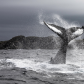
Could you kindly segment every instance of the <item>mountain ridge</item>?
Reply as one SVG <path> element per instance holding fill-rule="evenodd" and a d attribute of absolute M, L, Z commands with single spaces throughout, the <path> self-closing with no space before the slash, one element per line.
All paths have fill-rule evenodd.
<path fill-rule="evenodd" d="M 0 41 L 0 49 L 59 49 L 61 45 L 61 39 L 58 37 L 51 36 L 45 37 L 40 37 L 32 36 L 26 37 L 22 35 L 18 35 L 20 36 L 16 36 L 7 41 Z M 76 40 L 72 43 L 68 45 L 68 48 L 72 49 L 74 45 L 79 48 L 82 49 L 84 49 L 84 39 L 82 40 Z"/>

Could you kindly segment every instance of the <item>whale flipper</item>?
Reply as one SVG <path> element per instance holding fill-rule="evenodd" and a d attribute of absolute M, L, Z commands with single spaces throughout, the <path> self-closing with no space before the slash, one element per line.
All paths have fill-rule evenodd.
<path fill-rule="evenodd" d="M 49 24 L 45 22 L 43 23 L 51 30 L 55 33 L 62 38 L 63 32 L 64 31 L 66 30 L 64 28 L 53 24 Z"/>

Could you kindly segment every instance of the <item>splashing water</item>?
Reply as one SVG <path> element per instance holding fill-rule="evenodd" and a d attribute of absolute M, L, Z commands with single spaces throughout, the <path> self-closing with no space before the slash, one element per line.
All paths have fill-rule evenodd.
<path fill-rule="evenodd" d="M 55 14 L 54 16 L 53 14 L 54 23 L 57 25 L 61 26 L 65 28 L 76 27 L 80 26 L 78 22 L 75 21 L 75 22 L 70 23 L 62 18 L 61 16 Z"/>
<path fill-rule="evenodd" d="M 44 19 L 43 21 L 43 15 L 41 14 L 40 13 L 38 19 L 39 17 L 39 24 L 43 25 L 44 23 L 43 24 Z"/>
<path fill-rule="evenodd" d="M 44 24 L 43 21 L 50 23 L 52 23 L 65 28 L 77 27 L 80 26 L 78 22 L 76 21 L 75 21 L 71 23 L 62 18 L 60 15 L 54 14 L 50 16 L 44 15 L 42 14 L 44 13 L 40 14 L 39 15 L 39 22 L 42 26 Z M 52 21 L 49 21 L 50 20 Z"/>
<path fill-rule="evenodd" d="M 43 73 L 47 75 L 44 77 L 51 77 L 55 76 L 56 73 L 60 73 L 69 75 L 70 74 L 74 76 L 72 78 L 76 79 L 74 78 L 79 79 L 83 79 L 84 75 L 84 68 L 79 68 L 81 67 L 71 64 L 57 64 L 53 65 L 55 64 L 50 64 L 47 62 L 38 62 L 35 60 L 31 60 L 33 59 L 29 60 L 31 59 L 7 59 L 6 62 L 9 63 L 13 64 L 15 65 L 10 67 L 14 67 L 25 68 L 27 70 L 31 70 L 35 71 L 39 73 Z M 71 78 L 70 76 L 69 78 Z"/>
<path fill-rule="evenodd" d="M 56 50 L 42 50 L 36 49 L 38 50 L 11 50 L 7 51 L 9 50 L 4 50 L 0 51 L 0 56 L 2 57 L 6 56 L 4 57 L 8 57 L 9 56 L 10 58 L 3 59 L 5 58 L 0 59 L 0 69 L 7 68 L 17 67 L 21 68 L 25 68 L 26 70 L 30 70 L 35 71 L 39 73 L 43 73 L 48 77 L 56 76 L 55 75 L 56 73 L 67 74 L 69 75 L 70 74 L 74 76 L 74 78 L 78 78 L 79 80 L 79 78 L 83 79 L 84 77 L 84 59 L 83 54 L 84 56 L 83 50 L 72 50 L 68 53 L 67 60 L 67 64 L 51 64 L 50 65 L 49 60 L 51 56 L 55 56 L 56 54 Z M 80 53 L 77 52 L 79 51 Z M 5 56 L 4 54 L 5 51 Z M 71 78 L 70 76 L 69 78 Z M 79 59 L 80 58 L 82 59 Z"/>

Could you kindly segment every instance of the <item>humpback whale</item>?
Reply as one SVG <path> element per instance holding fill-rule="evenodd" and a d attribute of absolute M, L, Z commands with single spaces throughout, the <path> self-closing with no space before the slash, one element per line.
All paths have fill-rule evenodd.
<path fill-rule="evenodd" d="M 83 32 L 84 26 L 80 27 L 74 27 L 67 29 L 64 28 L 56 25 L 54 24 L 49 24 L 45 22 L 44 23 L 47 27 L 58 35 L 62 40 L 61 48 L 60 48 L 55 57 L 50 59 L 50 63 L 55 64 L 65 64 L 66 62 L 66 55 L 68 43 L 72 40 L 83 34 Z"/>

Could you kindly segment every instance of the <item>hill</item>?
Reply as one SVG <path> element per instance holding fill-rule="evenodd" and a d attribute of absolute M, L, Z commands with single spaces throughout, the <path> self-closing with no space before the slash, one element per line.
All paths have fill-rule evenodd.
<path fill-rule="evenodd" d="M 51 36 L 45 37 L 38 37 L 30 36 L 32 37 L 27 37 L 20 35 L 21 36 L 16 36 L 11 39 L 7 41 L 0 41 L 0 49 L 56 49 L 60 48 L 61 44 L 60 46 L 61 42 L 61 39 L 58 37 Z M 73 48 L 74 45 L 78 47 L 79 48 L 80 48 L 84 49 L 84 40 L 76 40 L 71 44 L 69 44 L 68 48 Z"/>

